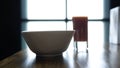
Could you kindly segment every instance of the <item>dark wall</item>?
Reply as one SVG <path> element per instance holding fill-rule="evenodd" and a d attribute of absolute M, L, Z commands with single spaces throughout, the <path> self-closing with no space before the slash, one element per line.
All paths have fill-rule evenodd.
<path fill-rule="evenodd" d="M 111 0 L 110 5 L 111 8 L 113 8 L 117 6 L 120 6 L 120 0 Z"/>
<path fill-rule="evenodd" d="M 104 11 L 103 10 L 104 14 L 104 20 L 109 20 L 109 15 L 110 11 L 109 13 L 110 7 L 110 0 L 104 0 L 104 9 L 103 7 Z"/>
<path fill-rule="evenodd" d="M 0 22 L 0 60 L 5 58 L 13 54 L 21 49 L 21 36 L 20 38 L 21 32 L 21 23 L 20 25 L 21 21 L 21 17 L 20 6 L 20 0 L 1 0 L 0 3 L 0 12 L 1 10 L 0 15 L 1 16 L 0 19 L 1 17 Z"/>
<path fill-rule="evenodd" d="M 107 20 L 108 19 L 109 21 L 110 16 L 109 18 L 110 14 L 109 16 L 110 12 L 110 8 L 111 9 L 117 6 L 120 6 L 120 0 L 104 0 L 104 19 Z"/>

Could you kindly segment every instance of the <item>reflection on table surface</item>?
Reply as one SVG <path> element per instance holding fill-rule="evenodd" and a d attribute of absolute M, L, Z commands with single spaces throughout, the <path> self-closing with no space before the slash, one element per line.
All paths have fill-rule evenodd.
<path fill-rule="evenodd" d="M 86 46 L 85 42 L 79 42 L 78 47 L 79 47 L 77 52 L 74 46 L 74 42 L 73 39 L 72 39 L 68 48 L 63 54 L 64 55 L 53 57 L 46 57 L 48 58 L 42 57 L 36 57 L 36 54 L 31 51 L 28 47 L 13 55 L 1 61 L 0 62 L 0 68 L 120 68 L 120 46 L 111 44 L 108 44 L 109 28 L 109 22 L 102 22 L 90 21 L 88 24 L 88 41 L 89 49 L 88 47 L 88 52 L 87 54 L 85 50 Z M 31 22 L 26 24 L 27 29 L 25 30 L 32 30 L 32 26 L 33 28 L 33 30 L 40 28 L 46 28 L 39 25 L 41 24 L 35 23 L 38 25 L 34 25 L 32 24 L 36 24 Z M 64 23 L 65 24 L 58 22 L 60 23 L 55 25 L 61 25 L 62 26 L 57 28 L 61 29 L 63 27 L 66 31 L 66 24 Z M 70 22 L 67 23 L 67 28 L 68 30 L 72 30 L 72 23 Z M 50 26 L 53 26 L 51 23 Z M 52 29 L 55 27 L 51 27 Z M 38 26 L 36 27 L 33 26 Z M 54 26 L 55 24 L 54 22 Z"/>

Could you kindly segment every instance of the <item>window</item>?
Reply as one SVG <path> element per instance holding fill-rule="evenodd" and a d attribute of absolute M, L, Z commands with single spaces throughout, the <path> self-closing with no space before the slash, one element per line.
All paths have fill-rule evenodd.
<path fill-rule="evenodd" d="M 30 19 L 64 19 L 65 17 L 65 0 L 27 0 L 27 18 Z"/>
<path fill-rule="evenodd" d="M 67 11 L 68 15 L 68 19 L 69 17 L 71 20 L 72 16 L 88 16 L 89 19 L 102 19 L 103 17 L 103 0 L 68 0 L 68 13 Z"/>
<path fill-rule="evenodd" d="M 71 16 L 88 16 L 89 19 L 103 19 L 103 0 L 27 0 L 27 19 L 38 20 L 57 20 L 55 19 L 59 20 L 60 19 L 65 20 L 65 18 L 70 19 L 73 17 Z"/>

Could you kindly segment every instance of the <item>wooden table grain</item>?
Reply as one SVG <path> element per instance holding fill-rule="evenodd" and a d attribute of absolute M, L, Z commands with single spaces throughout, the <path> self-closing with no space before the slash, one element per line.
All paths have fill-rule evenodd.
<path fill-rule="evenodd" d="M 54 57 L 37 57 L 35 53 L 34 53 L 28 48 L 25 49 L 18 52 L 11 56 L 0 61 L 0 68 L 120 68 L 120 45 L 111 44 L 107 44 L 108 42 L 108 35 L 109 29 L 108 27 L 109 23 L 99 22 L 89 22 L 88 25 L 88 45 L 89 45 L 88 49 L 88 53 L 86 53 L 86 49 L 82 43 L 78 43 L 78 51 L 75 49 L 74 42 L 71 42 L 68 48 L 62 55 Z M 68 28 L 69 26 L 71 24 L 68 24 Z"/>
<path fill-rule="evenodd" d="M 89 49 L 89 52 L 87 53 L 83 51 L 75 51 L 77 50 L 70 51 L 69 49 L 62 54 L 62 55 L 54 57 L 37 57 L 33 52 L 28 49 L 22 50 L 7 58 L 0 61 L 0 68 L 120 68 L 120 46 L 118 45 L 107 45 L 102 49 L 99 48 L 95 49 Z M 101 51 L 98 51 L 99 50 Z"/>

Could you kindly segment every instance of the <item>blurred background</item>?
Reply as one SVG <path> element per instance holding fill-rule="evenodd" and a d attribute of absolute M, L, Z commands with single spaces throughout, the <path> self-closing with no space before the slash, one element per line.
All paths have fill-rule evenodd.
<path fill-rule="evenodd" d="M 107 38 L 104 40 L 108 41 L 109 29 L 109 15 L 110 9 L 111 9 L 117 6 L 120 6 L 120 0 L 5 0 L 0 2 L 1 4 L 1 19 L 2 17 L 0 24 L 0 38 L 1 42 L 0 47 L 0 59 L 3 59 L 27 47 L 24 44 L 24 42 L 21 36 L 21 31 L 25 31 L 25 30 L 29 31 L 34 30 L 72 30 L 72 20 L 71 20 L 73 16 L 88 16 L 88 21 L 89 29 L 92 28 L 91 30 L 95 28 L 100 28 L 98 27 L 102 26 L 105 28 L 100 30 L 102 33 L 103 31 Z M 89 25 L 90 22 L 94 23 L 94 25 Z M 104 25 L 103 24 L 103 22 L 107 22 Z M 93 34 L 89 36 L 91 37 Z M 91 27 L 96 26 L 93 28 Z M 100 24 L 101 22 L 102 24 Z"/>

